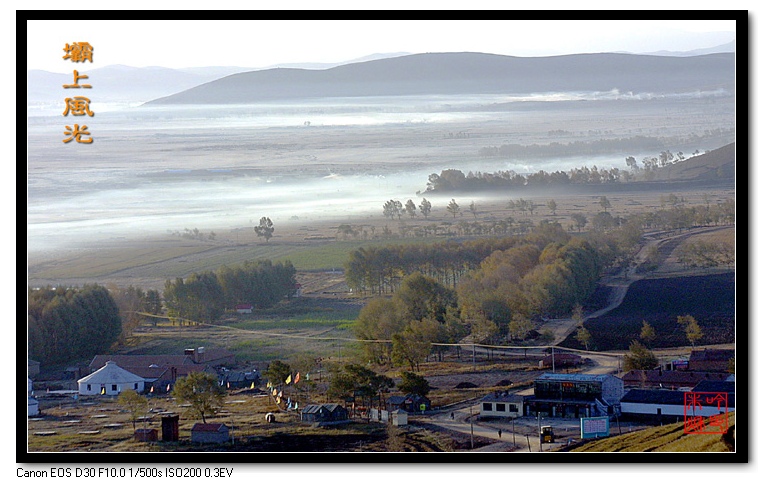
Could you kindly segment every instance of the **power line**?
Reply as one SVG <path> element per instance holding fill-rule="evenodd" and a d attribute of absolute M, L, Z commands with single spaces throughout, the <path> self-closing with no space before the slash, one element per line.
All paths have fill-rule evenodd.
<path fill-rule="evenodd" d="M 275 333 L 250 329 L 244 329 L 225 325 L 221 325 L 206 323 L 179 317 L 173 318 L 183 322 L 187 322 L 214 328 L 225 329 L 275 337 L 311 340 L 338 341 L 372 343 L 392 343 L 392 340 L 386 339 L 366 339 L 331 337 L 311 336 Z M 621 357 L 621 354 L 615 354 L 562 347 L 551 345 L 529 346 L 508 346 L 468 343 L 441 343 L 431 342 L 431 346 L 448 347 L 477 347 L 485 349 L 518 350 L 541 349 L 550 349 L 555 348 L 567 351 L 580 353 L 613 357 Z M 139 312 L 135 312 L 140 315 L 170 320 L 170 316 L 164 316 Z"/>

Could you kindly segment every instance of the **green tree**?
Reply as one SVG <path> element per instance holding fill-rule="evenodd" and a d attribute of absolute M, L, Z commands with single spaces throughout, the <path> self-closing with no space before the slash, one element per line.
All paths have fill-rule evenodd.
<path fill-rule="evenodd" d="M 421 320 L 425 318 L 431 318 L 441 322 L 445 322 L 445 315 L 448 308 L 457 306 L 457 299 L 455 291 L 444 286 L 434 278 L 425 276 L 418 272 L 414 272 L 403 279 L 399 288 L 392 298 L 401 305 L 402 315 L 409 320 Z"/>
<path fill-rule="evenodd" d="M 381 393 L 395 386 L 394 380 L 384 375 L 378 374 L 372 370 L 360 365 L 354 364 L 347 364 L 349 365 L 339 366 L 332 371 L 331 380 L 327 393 L 330 398 L 336 398 L 359 397 L 363 400 L 366 399 L 368 403 L 367 407 L 372 407 L 374 399 L 381 403 Z"/>
<path fill-rule="evenodd" d="M 390 200 L 385 202 L 383 206 L 383 215 L 387 218 L 393 219 L 396 218 L 400 219 L 403 211 L 403 206 L 401 202 L 397 200 Z"/>
<path fill-rule="evenodd" d="M 138 394 L 136 391 L 127 389 L 121 392 L 118 397 L 117 402 L 122 407 L 130 414 L 130 418 L 133 426 L 134 431 L 136 428 L 136 423 L 139 418 L 146 415 L 148 408 L 148 400 L 143 396 Z"/>
<path fill-rule="evenodd" d="M 447 206 L 447 211 L 452 214 L 453 218 L 455 218 L 460 211 L 460 208 L 457 202 L 453 199 L 452 199 Z"/>
<path fill-rule="evenodd" d="M 206 417 L 213 415 L 223 406 L 223 400 L 225 395 L 225 391 L 218 382 L 215 376 L 205 372 L 194 372 L 185 377 L 178 379 L 172 392 L 172 396 L 176 398 L 179 403 L 190 405 L 189 412 L 192 417 L 200 417 L 205 424 L 206 422 Z"/>
<path fill-rule="evenodd" d="M 508 331 L 511 338 L 516 339 L 523 340 L 534 327 L 533 322 L 528 318 L 520 314 L 513 314 L 511 320 L 508 326 Z"/>
<path fill-rule="evenodd" d="M 431 202 L 423 198 L 421 202 L 420 203 L 419 208 L 426 220 L 430 214 L 432 210 L 432 206 Z"/>
<path fill-rule="evenodd" d="M 412 320 L 403 331 L 392 336 L 392 347 L 391 358 L 393 362 L 398 365 L 408 364 L 412 372 L 419 369 L 419 364 L 426 359 L 432 350 L 432 343 L 438 339 L 440 325 L 437 321 L 430 319 Z"/>
<path fill-rule="evenodd" d="M 571 215 L 571 217 L 573 221 L 579 232 L 584 228 L 588 221 L 586 217 L 582 214 L 576 213 Z"/>
<path fill-rule="evenodd" d="M 279 360 L 273 360 L 271 362 L 263 373 L 264 378 L 266 379 L 274 385 L 284 384 L 286 379 L 292 372 L 291 366 Z"/>
<path fill-rule="evenodd" d="M 413 394 L 425 397 L 428 395 L 431 390 L 431 386 L 425 377 L 412 372 L 405 371 L 401 373 L 402 380 L 397 386 L 400 391 L 407 394 Z"/>
<path fill-rule="evenodd" d="M 417 215 L 417 208 L 413 200 L 409 199 L 406 203 L 405 206 L 405 210 L 408 215 L 412 218 L 415 218 Z"/>
<path fill-rule="evenodd" d="M 693 348 L 695 345 L 704 335 L 697 321 L 693 316 L 689 315 L 679 316 L 678 315 L 677 322 L 684 328 L 687 339 L 691 344 Z"/>
<path fill-rule="evenodd" d="M 122 321 L 119 308 L 110 292 L 102 286 L 88 284 L 81 288 L 49 287 L 28 290 L 28 342 L 29 356 L 44 363 L 63 363 L 76 359 L 91 358 L 96 354 L 106 352 L 118 340 L 122 330 Z"/>
<path fill-rule="evenodd" d="M 601 196 L 599 200 L 599 203 L 602 208 L 606 211 L 610 208 L 611 208 L 611 204 L 607 197 L 605 196 Z"/>
<path fill-rule="evenodd" d="M 475 219 L 477 218 L 478 210 L 476 205 L 474 201 L 472 201 L 469 206 L 468 208 L 470 212 L 471 213 L 472 213 Z"/>
<path fill-rule="evenodd" d="M 401 313 L 400 306 L 390 299 L 379 297 L 371 300 L 361 309 L 353 327 L 354 335 L 361 340 L 392 340 L 393 335 L 402 331 L 407 323 Z M 380 363 L 386 363 L 391 361 L 391 343 L 376 343 L 370 342 L 362 344 L 363 349 L 368 359 Z"/>
<path fill-rule="evenodd" d="M 658 364 L 658 359 L 649 349 L 636 340 L 633 340 L 629 347 L 629 352 L 624 355 L 624 368 L 626 371 L 633 370 L 650 370 L 655 368 Z"/>
<path fill-rule="evenodd" d="M 575 304 L 571 313 L 571 318 L 577 326 L 582 326 L 584 319 L 584 311 L 582 305 L 579 303 Z"/>
<path fill-rule="evenodd" d="M 556 215 L 557 204 L 555 200 L 554 199 L 550 199 L 547 203 L 547 207 L 549 208 L 552 213 L 552 215 Z"/>
<path fill-rule="evenodd" d="M 483 317 L 479 317 L 470 321 L 470 332 L 472 339 L 475 343 L 489 343 L 494 342 L 500 333 L 500 329 L 496 323 Z"/>
<path fill-rule="evenodd" d="M 270 218 L 266 217 L 262 217 L 260 220 L 259 225 L 254 227 L 254 230 L 258 237 L 264 237 L 267 243 L 273 235 L 275 229 L 274 228 L 273 223 Z"/>
<path fill-rule="evenodd" d="M 148 289 L 146 293 L 144 308 L 146 312 L 153 315 L 157 315 L 161 313 L 162 309 L 162 301 L 161 296 L 158 290 L 154 289 Z M 152 318 L 152 321 L 158 320 L 156 318 Z M 155 321 L 153 325 L 156 325 Z"/>
<path fill-rule="evenodd" d="M 644 320 L 643 321 L 642 326 L 640 334 L 640 338 L 649 346 L 650 346 L 657 336 L 654 328 Z"/>
<path fill-rule="evenodd" d="M 591 334 L 585 327 L 581 326 L 578 330 L 576 334 L 575 338 L 580 344 L 584 345 L 585 349 L 589 351 L 589 344 L 592 338 Z"/>

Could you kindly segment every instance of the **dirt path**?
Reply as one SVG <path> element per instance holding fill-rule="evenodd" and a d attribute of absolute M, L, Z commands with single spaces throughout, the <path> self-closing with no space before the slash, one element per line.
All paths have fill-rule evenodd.
<path fill-rule="evenodd" d="M 652 247 L 658 247 L 661 262 L 665 262 L 673 249 L 686 239 L 695 235 L 730 229 L 729 225 L 728 226 L 708 227 L 695 228 L 679 234 L 660 237 L 661 233 L 655 233 L 645 236 L 646 242 L 642 246 L 635 257 L 635 263 L 624 273 L 603 279 L 602 285 L 609 287 L 608 305 L 592 313 L 585 315 L 584 321 L 602 316 L 618 307 L 623 301 L 630 285 L 639 280 L 644 279 L 645 275 L 638 273 L 638 267 L 646 261 Z M 578 325 L 571 317 L 561 319 L 550 319 L 540 326 L 538 331 L 550 330 L 555 336 L 553 345 L 558 345 L 577 329 Z M 688 274 L 685 270 L 682 274 Z"/>

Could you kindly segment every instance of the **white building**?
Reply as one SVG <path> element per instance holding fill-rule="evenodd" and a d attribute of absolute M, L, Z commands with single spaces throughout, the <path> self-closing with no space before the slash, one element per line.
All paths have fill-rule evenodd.
<path fill-rule="evenodd" d="M 104 366 L 91 374 L 83 378 L 78 380 L 79 392 L 80 395 L 117 395 L 126 390 L 133 390 L 139 393 L 144 391 L 144 379 L 120 367 L 112 361 L 108 361 Z"/>
<path fill-rule="evenodd" d="M 516 394 L 511 394 L 507 392 L 498 391 L 482 398 L 480 408 L 480 417 L 501 417 L 516 418 L 523 415 L 523 404 L 524 398 Z"/>
<path fill-rule="evenodd" d="M 36 398 L 33 397 L 33 389 L 32 380 L 28 377 L 28 416 L 37 416 L 40 412 L 39 407 L 39 403 Z"/>

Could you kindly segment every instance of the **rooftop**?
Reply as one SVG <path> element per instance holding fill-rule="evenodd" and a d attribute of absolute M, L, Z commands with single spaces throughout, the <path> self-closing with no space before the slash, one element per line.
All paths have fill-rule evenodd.
<path fill-rule="evenodd" d="M 601 382 L 611 378 L 615 378 L 616 377 L 608 374 L 578 374 L 556 373 L 546 373 L 535 379 L 538 381 L 551 381 L 594 382 Z"/>

